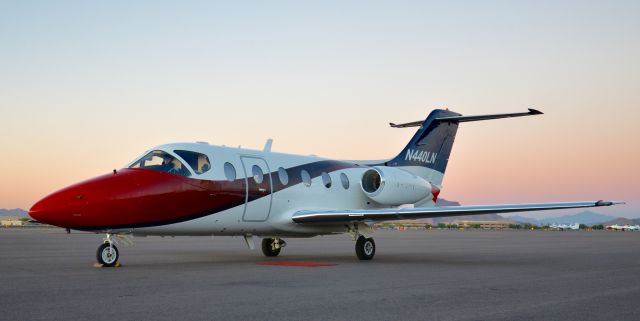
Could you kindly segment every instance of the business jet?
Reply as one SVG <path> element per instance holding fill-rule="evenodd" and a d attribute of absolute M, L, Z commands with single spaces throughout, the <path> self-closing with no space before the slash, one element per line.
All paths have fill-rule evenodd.
<path fill-rule="evenodd" d="M 624 226 L 618 225 L 619 224 L 616 224 L 612 225 L 606 226 L 606 229 L 609 230 L 613 230 L 617 231 L 624 230 Z"/>
<path fill-rule="evenodd" d="M 355 243 L 356 256 L 361 260 L 371 260 L 377 248 L 372 237 L 372 224 L 383 221 L 483 214 L 611 206 L 620 202 L 600 201 L 435 207 L 459 124 L 473 121 L 537 115 L 542 113 L 533 109 L 519 113 L 466 116 L 447 110 L 438 109 L 431 112 L 425 120 L 399 124 L 389 123 L 392 128 L 419 127 L 410 141 L 395 157 L 382 161 L 345 161 L 272 152 L 270 139 L 261 151 L 210 145 L 206 143 L 176 143 L 154 147 L 121 169 L 62 189 L 40 200 L 30 209 L 29 214 L 35 220 L 68 229 L 98 232 L 106 235 L 96 254 L 98 263 L 107 267 L 116 265 L 119 258 L 118 242 L 129 244 L 133 236 L 159 235 L 164 236 L 243 236 L 249 249 L 255 248 L 254 237 L 262 237 L 261 248 L 265 256 L 277 256 L 286 244 L 284 239 L 343 233 L 349 233 Z"/>
<path fill-rule="evenodd" d="M 640 226 L 638 225 L 631 225 L 625 224 L 627 225 L 621 225 L 616 224 L 607 226 L 606 227 L 607 230 L 626 231 L 638 231 L 640 230 Z"/>
<path fill-rule="evenodd" d="M 565 224 L 552 224 L 550 227 L 550 229 L 555 230 L 565 231 L 566 230 L 580 230 L 579 225 L 580 224 L 576 223 L 571 225 Z"/>

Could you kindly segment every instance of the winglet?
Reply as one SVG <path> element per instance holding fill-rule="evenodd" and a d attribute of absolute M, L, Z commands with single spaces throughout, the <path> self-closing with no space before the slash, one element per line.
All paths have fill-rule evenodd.
<path fill-rule="evenodd" d="M 595 203 L 595 206 L 609 206 L 621 204 L 626 204 L 625 202 L 619 201 L 610 201 L 600 200 Z"/>

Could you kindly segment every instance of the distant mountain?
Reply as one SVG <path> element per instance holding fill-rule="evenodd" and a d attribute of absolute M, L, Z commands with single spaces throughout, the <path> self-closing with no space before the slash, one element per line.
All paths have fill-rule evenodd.
<path fill-rule="evenodd" d="M 602 223 L 602 224 L 606 226 L 607 225 L 640 225 L 640 219 L 631 219 L 620 217 L 619 217 L 612 220 Z"/>
<path fill-rule="evenodd" d="M 434 224 L 443 223 L 447 223 L 457 221 L 510 221 L 511 219 L 503 217 L 499 215 L 495 214 L 484 214 L 482 215 L 454 216 L 455 217 L 441 217 L 426 219 L 421 219 L 416 221 L 420 222 Z M 445 199 L 439 198 L 436 202 L 436 207 L 451 206 L 460 206 L 461 204 L 456 201 L 449 201 Z"/>
<path fill-rule="evenodd" d="M 17 208 L 15 209 L 0 209 L 0 216 L 6 216 L 29 217 L 27 211 L 22 209 Z"/>
<path fill-rule="evenodd" d="M 536 224 L 536 225 L 541 224 L 539 220 L 535 218 L 526 217 L 515 215 L 517 216 L 511 216 L 510 219 L 515 221 L 519 223 L 523 223 Z"/>
<path fill-rule="evenodd" d="M 440 223 L 447 223 L 457 221 L 514 221 L 510 218 L 506 218 L 501 216 L 497 214 L 482 214 L 480 215 L 457 216 L 449 217 L 439 217 L 431 219 L 430 218 L 431 222 L 435 224 Z"/>
<path fill-rule="evenodd" d="M 601 224 L 615 219 L 615 217 L 602 214 L 590 211 L 586 211 L 575 214 L 557 217 L 543 218 L 538 219 L 534 218 L 519 216 L 514 216 L 510 217 L 512 220 L 523 223 L 528 223 L 540 225 L 551 224 L 572 224 L 577 223 L 589 225 L 597 224 Z"/>

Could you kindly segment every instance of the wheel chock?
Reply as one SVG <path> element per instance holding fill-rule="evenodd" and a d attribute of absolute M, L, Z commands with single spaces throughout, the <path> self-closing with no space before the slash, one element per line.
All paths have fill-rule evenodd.
<path fill-rule="evenodd" d="M 102 268 L 105 266 L 102 264 L 98 263 L 94 263 L 93 267 L 96 268 Z M 112 267 L 119 268 L 117 267 L 122 267 L 122 264 L 120 262 L 116 262 L 116 264 Z"/>

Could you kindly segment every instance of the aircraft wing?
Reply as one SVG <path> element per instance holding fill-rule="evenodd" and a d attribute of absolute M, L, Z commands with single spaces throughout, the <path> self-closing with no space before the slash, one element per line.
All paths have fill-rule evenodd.
<path fill-rule="evenodd" d="M 609 206 L 619 204 L 624 204 L 621 202 L 607 201 L 597 201 L 550 203 L 514 204 L 492 205 L 462 206 L 432 207 L 426 208 L 397 208 L 375 209 L 347 210 L 306 210 L 295 212 L 291 219 L 296 223 L 310 223 L 325 224 L 348 223 L 363 221 L 377 222 L 382 221 L 415 219 L 441 217 L 488 214 L 564 209 Z"/>

